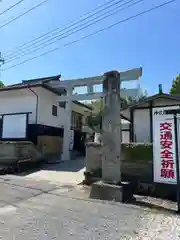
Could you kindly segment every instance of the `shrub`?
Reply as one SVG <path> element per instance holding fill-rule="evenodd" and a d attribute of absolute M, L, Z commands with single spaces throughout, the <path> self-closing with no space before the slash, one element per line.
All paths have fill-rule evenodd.
<path fill-rule="evenodd" d="M 153 147 L 152 143 L 130 143 L 128 144 L 122 144 L 122 151 L 123 151 L 125 155 L 127 160 L 132 161 L 136 161 L 140 160 L 151 161 L 153 160 Z"/>

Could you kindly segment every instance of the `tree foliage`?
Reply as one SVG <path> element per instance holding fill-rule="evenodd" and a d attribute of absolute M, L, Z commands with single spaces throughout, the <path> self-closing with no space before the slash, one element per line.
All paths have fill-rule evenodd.
<path fill-rule="evenodd" d="M 171 89 L 170 90 L 170 94 L 173 95 L 180 95 L 180 74 L 176 77 L 177 78 L 173 80 Z"/>
<path fill-rule="evenodd" d="M 101 126 L 103 110 L 104 106 L 104 102 L 103 99 L 101 99 L 99 100 L 93 101 L 89 104 L 92 108 L 93 109 L 91 115 L 86 118 L 86 124 L 95 132 L 101 132 Z"/>
<path fill-rule="evenodd" d="M 143 91 L 145 92 L 140 92 L 142 93 L 135 97 L 128 97 L 124 99 L 122 99 L 122 103 L 121 107 L 124 108 L 137 103 L 146 99 L 148 95 L 147 91 Z"/>
<path fill-rule="evenodd" d="M 104 102 L 103 99 L 98 100 L 94 101 L 93 101 L 88 105 L 91 106 L 93 110 L 91 115 L 86 118 L 86 123 L 93 131 L 97 132 L 101 132 L 101 125 L 103 110 L 104 106 Z M 122 108 L 128 107 L 130 105 L 137 103 L 142 100 L 146 99 L 147 95 L 147 91 L 146 91 L 144 92 L 143 92 L 138 96 L 136 98 L 128 97 L 126 99 L 122 99 Z"/>
<path fill-rule="evenodd" d="M 1 80 L 0 82 L 0 88 L 3 88 L 5 86 L 3 82 Z"/>

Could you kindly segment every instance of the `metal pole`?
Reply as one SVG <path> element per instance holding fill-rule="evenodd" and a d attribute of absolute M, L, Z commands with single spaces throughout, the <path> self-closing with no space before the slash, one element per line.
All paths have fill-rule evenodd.
<path fill-rule="evenodd" d="M 103 103 L 103 97 L 101 97 L 100 100 L 100 115 L 101 113 L 100 118 L 100 131 L 102 131 L 102 111 L 103 105 L 102 107 Z"/>
<path fill-rule="evenodd" d="M 0 54 L 0 69 L 1 67 L 5 62 L 5 61 L 2 57 L 1 51 Z M 0 70 L 0 79 L 1 77 L 1 68 Z"/>
<path fill-rule="evenodd" d="M 177 213 L 180 213 L 180 183 L 179 168 L 179 153 L 178 138 L 178 128 L 177 119 L 177 115 L 175 112 L 174 117 L 174 126 L 175 138 L 175 142 L 176 158 L 176 172 L 177 186 L 176 184 L 177 190 Z"/>

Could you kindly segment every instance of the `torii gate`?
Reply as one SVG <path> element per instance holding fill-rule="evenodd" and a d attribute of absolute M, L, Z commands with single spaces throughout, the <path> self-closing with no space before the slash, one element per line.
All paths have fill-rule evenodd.
<path fill-rule="evenodd" d="M 103 92 L 94 92 L 93 87 L 95 85 L 101 85 L 103 82 L 103 76 L 96 76 L 98 77 L 86 78 L 71 80 L 67 80 L 54 82 L 52 81 L 48 82 L 52 88 L 58 89 L 60 90 L 65 89 L 66 91 L 66 95 L 64 96 L 60 96 L 58 101 L 61 102 L 66 102 L 65 106 L 66 120 L 64 123 L 64 127 L 63 148 L 63 152 L 61 160 L 70 160 L 70 152 L 71 130 L 71 123 L 72 105 L 72 101 L 94 100 L 102 98 L 104 96 Z M 142 75 L 142 69 L 141 67 L 122 72 L 120 72 L 120 83 L 123 81 L 127 81 L 138 80 Z M 120 93 L 121 97 L 127 97 L 125 96 L 132 95 L 136 96 L 139 94 L 138 93 L 137 89 L 121 89 Z M 73 89 L 77 87 L 81 87 L 86 85 L 87 89 L 87 93 L 81 94 L 73 94 Z"/>

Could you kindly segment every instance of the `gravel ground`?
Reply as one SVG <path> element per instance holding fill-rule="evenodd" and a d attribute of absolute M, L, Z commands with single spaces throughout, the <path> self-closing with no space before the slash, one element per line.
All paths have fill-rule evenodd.
<path fill-rule="evenodd" d="M 37 181 L 26 179 L 22 177 L 5 176 L 0 178 L 1 195 L 0 196 L 0 239 L 7 240 L 41 240 L 60 239 L 64 240 L 77 239 L 100 239 L 104 240 L 135 239 L 171 240 L 180 239 L 180 218 L 174 212 L 154 210 L 147 207 L 148 206 L 140 207 L 140 206 L 92 200 L 88 198 L 88 194 L 89 188 L 85 189 L 82 186 L 76 187 L 68 185 L 58 185 L 42 180 Z M 144 197 L 139 197 L 138 201 L 152 203 L 153 199 Z M 167 208 L 170 202 L 165 201 L 162 206 Z M 162 203 L 162 200 L 154 200 L 156 204 Z M 175 206 L 172 202 L 173 207 Z"/>

